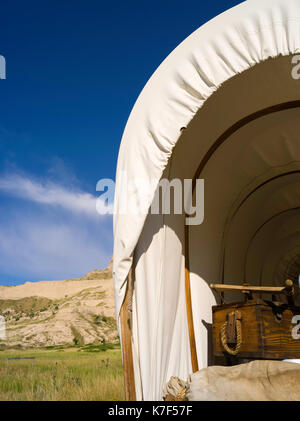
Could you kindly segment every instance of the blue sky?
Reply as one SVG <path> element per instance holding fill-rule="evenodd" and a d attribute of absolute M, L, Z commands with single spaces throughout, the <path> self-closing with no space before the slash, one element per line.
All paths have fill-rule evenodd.
<path fill-rule="evenodd" d="M 1 6 L 0 53 L 6 60 L 7 79 L 0 82 L 0 284 L 11 285 L 31 281 L 81 276 L 89 270 L 106 266 L 113 252 L 112 216 L 98 216 L 93 207 L 97 196 L 96 183 L 101 178 L 114 178 L 119 146 L 123 130 L 130 112 L 139 93 L 151 75 L 167 55 L 194 30 L 213 17 L 240 2 L 223 0 L 207 2 L 193 1 L 117 1 L 113 2 L 91 1 L 44 1 L 40 2 L 28 1 L 5 2 Z"/>

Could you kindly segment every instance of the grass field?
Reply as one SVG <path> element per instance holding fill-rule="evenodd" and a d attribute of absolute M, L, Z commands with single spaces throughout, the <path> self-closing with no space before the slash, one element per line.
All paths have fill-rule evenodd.
<path fill-rule="evenodd" d="M 0 401 L 32 400 L 37 401 L 71 401 L 86 400 L 90 401 L 113 400 L 124 400 L 123 372 L 120 346 L 90 346 L 81 347 L 40 349 L 26 350 L 0 350 Z M 35 357 L 34 363 L 30 360 L 9 360 L 7 365 L 7 357 Z"/>

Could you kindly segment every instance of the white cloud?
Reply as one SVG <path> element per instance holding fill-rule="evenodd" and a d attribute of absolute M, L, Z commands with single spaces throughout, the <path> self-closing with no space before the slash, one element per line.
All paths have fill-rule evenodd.
<path fill-rule="evenodd" d="M 112 253 L 112 232 L 111 221 L 105 220 L 100 223 L 89 218 L 84 219 L 78 215 L 69 217 L 58 212 L 55 215 L 32 210 L 9 210 L 8 218 L 2 210 L 0 217 L 0 251 L 1 283 L 7 284 L 4 274 L 21 282 L 28 280 L 49 280 L 62 279 L 81 276 L 92 269 L 103 268 L 107 265 Z"/>
<path fill-rule="evenodd" d="M 31 176 L 25 175 L 16 172 L 0 176 L 0 191 L 2 198 L 6 196 L 22 199 L 16 207 L 16 202 L 5 199 L 1 201 L 0 214 L 0 284 L 9 284 L 6 278 L 18 282 L 50 279 L 62 279 L 81 276 L 93 269 L 105 267 L 112 255 L 112 217 L 103 218 L 98 215 L 96 208 L 97 200 L 101 200 L 91 194 L 78 189 L 69 189 L 59 182 L 54 182 L 50 180 L 42 181 L 35 179 Z"/>
<path fill-rule="evenodd" d="M 0 177 L 0 190 L 12 196 L 32 201 L 33 202 L 55 206 L 59 206 L 69 211 L 79 213 L 83 213 L 87 215 L 97 217 L 96 203 L 101 200 L 92 195 L 92 194 L 80 191 L 69 190 L 65 187 L 51 181 L 39 182 L 27 176 L 22 176 L 18 174 L 9 174 Z M 99 203 L 98 203 L 98 208 L 100 208 Z"/>

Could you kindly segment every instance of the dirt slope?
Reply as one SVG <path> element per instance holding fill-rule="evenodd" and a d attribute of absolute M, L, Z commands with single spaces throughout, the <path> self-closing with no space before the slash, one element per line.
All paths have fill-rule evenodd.
<path fill-rule="evenodd" d="M 0 286 L 0 312 L 6 319 L 6 340 L 1 340 L 0 344 L 7 346 L 20 346 L 28 348 L 32 347 L 51 346 L 70 344 L 82 344 L 112 342 L 118 342 L 118 336 L 115 319 L 111 264 L 104 270 L 95 270 L 80 278 L 61 281 L 53 281 L 27 282 L 22 285 L 10 287 Z"/>

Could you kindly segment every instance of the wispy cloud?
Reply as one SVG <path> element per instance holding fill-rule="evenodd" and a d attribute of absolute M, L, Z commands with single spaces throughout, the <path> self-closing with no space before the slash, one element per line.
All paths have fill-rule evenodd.
<path fill-rule="evenodd" d="M 78 190 L 77 191 L 68 189 L 64 186 L 48 180 L 41 182 L 27 176 L 23 176 L 18 174 L 7 174 L 0 177 L 0 191 L 4 192 L 9 195 L 31 201 L 37 203 L 61 207 L 71 212 L 80 213 L 95 217 L 98 215 L 96 209 L 97 197 L 96 197 L 89 193 Z"/>
<path fill-rule="evenodd" d="M 41 280 L 47 280 L 63 279 L 80 276 L 93 269 L 105 267 L 111 257 L 112 249 L 112 229 L 110 220 L 97 223 L 89 217 L 84 219 L 78 215 L 68 216 L 59 212 L 50 215 L 46 212 L 41 212 L 37 209 L 15 210 L 9 208 L 9 217 L 5 218 L 3 210 L 0 214 L 0 265 L 1 269 L 0 283 L 9 284 L 8 278 L 18 282 Z"/>
<path fill-rule="evenodd" d="M 96 209 L 97 197 L 80 189 L 75 182 L 70 183 L 70 189 L 65 180 L 53 181 L 51 177 L 38 179 L 30 175 L 16 171 L 0 175 L 0 284 L 19 283 L 28 280 L 57 279 L 80 276 L 95 268 L 104 268 L 112 255 L 112 216 L 100 217 Z M 8 197 L 21 199 L 17 206 L 15 200 L 11 201 Z"/>

